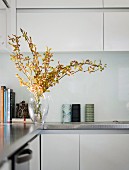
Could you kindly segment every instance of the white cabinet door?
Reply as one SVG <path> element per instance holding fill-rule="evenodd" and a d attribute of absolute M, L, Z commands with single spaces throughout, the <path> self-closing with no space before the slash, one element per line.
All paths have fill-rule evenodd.
<path fill-rule="evenodd" d="M 41 165 L 42 163 L 41 169 L 44 170 L 79 170 L 79 135 L 69 134 L 45 134 L 41 136 Z"/>
<path fill-rule="evenodd" d="M 11 161 L 8 161 L 4 163 L 2 167 L 0 167 L 0 170 L 11 170 L 12 169 L 11 165 Z"/>
<path fill-rule="evenodd" d="M 129 12 L 105 12 L 104 15 L 104 50 L 107 51 L 129 51 Z"/>
<path fill-rule="evenodd" d="M 7 2 L 10 7 L 10 8 L 5 7 L 7 8 L 5 9 L 0 9 L 0 54 L 1 52 L 8 53 L 10 51 L 11 47 L 8 43 L 8 35 L 16 34 L 16 7 L 15 0 L 8 0 Z"/>
<path fill-rule="evenodd" d="M 80 170 L 128 170 L 129 168 L 129 134 L 90 134 L 86 135 L 80 135 Z"/>
<path fill-rule="evenodd" d="M 36 138 L 29 143 L 29 147 L 32 151 L 32 158 L 29 163 L 30 163 L 30 170 L 40 170 L 40 143 L 39 136 L 36 137 Z"/>
<path fill-rule="evenodd" d="M 88 12 L 84 10 L 19 10 L 17 14 L 17 29 L 18 35 L 21 33 L 19 32 L 20 28 L 22 28 L 26 31 L 27 31 L 29 35 L 31 35 L 34 42 L 36 44 L 39 51 L 44 51 L 46 46 L 50 47 L 55 51 L 102 51 L 103 49 L 103 14 L 100 12 Z M 22 48 L 21 46 L 22 51 L 29 51 L 27 44 L 22 42 Z"/>
<path fill-rule="evenodd" d="M 7 21 L 6 14 L 6 10 L 0 10 L 0 47 L 6 47 L 6 37 L 7 39 L 6 30 L 7 27 L 6 22 Z"/>
<path fill-rule="evenodd" d="M 102 7 L 102 0 L 17 0 L 17 8 L 75 8 L 73 7 L 80 8 L 93 8 Z"/>
<path fill-rule="evenodd" d="M 111 8 L 109 7 L 113 8 L 112 7 L 114 8 L 119 7 L 123 7 L 121 8 L 125 7 L 129 7 L 129 0 L 104 0 L 104 7 L 106 7 Z"/>

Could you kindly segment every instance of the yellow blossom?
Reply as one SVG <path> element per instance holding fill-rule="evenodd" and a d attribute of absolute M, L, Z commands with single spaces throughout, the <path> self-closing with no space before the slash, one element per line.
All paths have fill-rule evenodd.
<path fill-rule="evenodd" d="M 43 55 L 39 54 L 39 53 L 36 46 L 33 42 L 31 37 L 28 36 L 27 32 L 26 32 L 21 29 L 22 36 L 27 43 L 28 43 L 30 51 L 32 54 L 32 58 L 28 56 L 24 56 L 21 52 L 20 47 L 20 42 L 21 36 L 13 35 L 11 36 L 13 37 L 9 37 L 9 43 L 13 48 L 13 52 L 10 56 L 12 61 L 14 62 L 17 69 L 23 73 L 26 77 L 26 81 L 17 74 L 16 75 L 16 76 L 19 80 L 21 86 L 26 86 L 28 90 L 34 94 L 37 100 L 38 100 L 39 97 L 43 95 L 43 93 L 51 91 L 49 89 L 49 88 L 55 86 L 62 78 L 66 76 L 70 76 L 75 74 L 78 72 L 88 72 L 90 73 L 98 71 L 98 70 L 103 71 L 106 66 L 106 63 L 103 67 L 101 61 L 97 64 L 96 65 L 96 61 L 92 61 L 88 59 L 87 60 L 83 60 L 79 62 L 75 60 L 70 62 L 69 64 L 65 66 L 58 61 L 58 64 L 54 67 L 49 64 L 55 60 L 51 57 L 53 57 L 53 53 L 51 53 L 51 48 L 46 47 L 46 50 Z M 87 66 L 86 68 L 84 67 Z"/>

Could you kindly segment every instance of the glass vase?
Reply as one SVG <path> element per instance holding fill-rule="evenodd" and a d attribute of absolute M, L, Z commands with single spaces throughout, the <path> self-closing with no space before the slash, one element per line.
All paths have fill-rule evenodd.
<path fill-rule="evenodd" d="M 38 100 L 36 100 L 35 96 L 32 94 L 31 94 L 28 105 L 29 113 L 31 119 L 33 123 L 40 123 L 44 124 L 45 121 L 48 113 L 49 108 L 49 104 L 48 100 L 47 95 L 43 94 L 43 96 L 38 98 Z"/>

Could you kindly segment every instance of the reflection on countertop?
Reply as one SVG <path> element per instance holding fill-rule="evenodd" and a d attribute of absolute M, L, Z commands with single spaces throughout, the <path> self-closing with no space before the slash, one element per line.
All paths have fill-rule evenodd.
<path fill-rule="evenodd" d="M 27 133 L 32 131 L 33 127 L 32 124 L 30 127 L 30 124 L 0 124 L 0 149 L 1 151 L 1 147 L 2 149 L 5 144 L 7 148 L 8 145 L 10 145 L 23 136 L 27 134 Z"/>

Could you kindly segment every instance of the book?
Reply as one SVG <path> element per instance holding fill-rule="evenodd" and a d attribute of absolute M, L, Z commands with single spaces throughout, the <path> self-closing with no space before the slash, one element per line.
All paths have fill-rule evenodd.
<path fill-rule="evenodd" d="M 8 103 L 7 98 L 8 100 L 7 95 L 7 89 L 5 87 L 4 92 L 4 121 L 6 124 L 7 120 L 7 105 Z"/>
<path fill-rule="evenodd" d="M 10 110 L 12 117 L 12 118 L 16 118 L 15 105 L 15 92 L 12 91 L 10 97 Z"/>
<path fill-rule="evenodd" d="M 6 86 L 1 86 L 1 92 L 0 90 L 1 96 L 1 106 L 0 107 L 1 109 L 0 120 L 2 124 L 4 121 L 4 88 L 5 90 Z"/>
<path fill-rule="evenodd" d="M 7 91 L 8 91 L 7 94 L 8 99 L 7 112 L 7 122 L 10 123 L 12 122 L 12 113 L 11 102 L 11 98 L 13 90 L 9 88 Z"/>
<path fill-rule="evenodd" d="M 13 90 L 9 88 L 6 88 L 6 86 L 1 86 L 0 93 L 1 97 L 0 95 L 0 105 L 1 103 L 0 108 L 0 112 L 1 110 L 0 115 L 0 122 L 11 123 L 12 118 L 13 117 L 11 116 L 16 117 L 15 112 L 15 92 L 13 92 Z"/>

